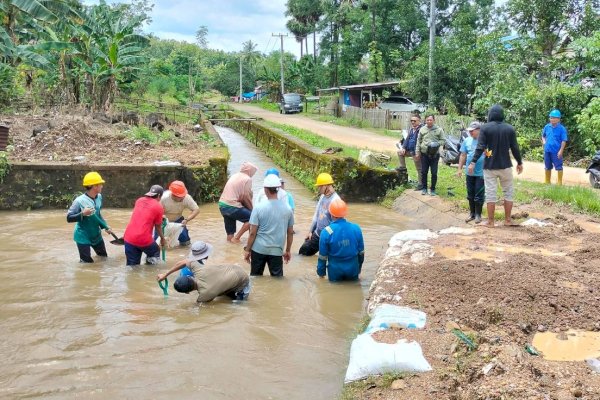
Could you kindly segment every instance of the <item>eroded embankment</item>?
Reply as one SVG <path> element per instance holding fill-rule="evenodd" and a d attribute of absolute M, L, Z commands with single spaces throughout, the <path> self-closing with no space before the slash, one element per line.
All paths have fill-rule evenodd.
<path fill-rule="evenodd" d="M 583 361 L 550 361 L 539 355 L 531 355 L 525 347 L 532 344 L 536 332 L 551 332 L 557 340 L 567 342 L 577 340 L 574 331 L 600 331 L 598 281 L 600 273 L 600 251 L 597 247 L 597 235 L 584 230 L 574 221 L 546 210 L 546 215 L 554 216 L 544 221 L 553 224 L 545 227 L 504 227 L 492 229 L 482 228 L 438 231 L 451 218 L 440 200 L 433 201 L 434 208 L 427 205 L 410 191 L 395 203 L 396 210 L 409 214 L 420 208 L 415 226 L 422 229 L 425 220 L 436 221 L 427 240 L 410 240 L 410 235 L 398 235 L 390 241 L 390 247 L 379 268 L 370 290 L 368 308 L 372 311 L 378 304 L 385 303 L 407 306 L 427 313 L 427 325 L 421 330 L 389 329 L 372 335 L 379 342 L 394 343 L 399 339 L 415 340 L 421 345 L 425 357 L 434 371 L 405 377 L 394 389 L 378 383 L 363 385 L 357 398 L 464 399 L 537 399 L 600 398 L 600 377 Z M 478 347 L 472 350 L 455 335 L 458 328 Z"/>

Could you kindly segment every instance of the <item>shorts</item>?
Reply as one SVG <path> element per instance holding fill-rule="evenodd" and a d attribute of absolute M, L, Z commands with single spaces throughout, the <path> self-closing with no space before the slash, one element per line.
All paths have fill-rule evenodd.
<path fill-rule="evenodd" d="M 552 170 L 553 166 L 558 171 L 564 170 L 563 169 L 563 160 L 562 158 L 558 159 L 557 152 L 544 152 L 544 158 L 545 170 Z"/>
<path fill-rule="evenodd" d="M 512 168 L 510 167 L 505 169 L 496 169 L 492 170 L 488 169 L 484 169 L 485 192 L 485 196 L 487 203 L 495 203 L 497 199 L 498 180 L 499 181 L 504 195 L 504 200 L 512 202 L 514 193 L 513 184 L 513 177 Z"/>

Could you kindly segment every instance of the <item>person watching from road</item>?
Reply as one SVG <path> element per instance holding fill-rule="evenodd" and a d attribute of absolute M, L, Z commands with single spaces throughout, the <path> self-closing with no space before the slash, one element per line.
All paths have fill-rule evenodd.
<path fill-rule="evenodd" d="M 485 196 L 487 203 L 488 222 L 480 225 L 492 228 L 494 227 L 495 205 L 497 198 L 497 186 L 499 181 L 503 191 L 505 219 L 504 223 L 507 227 L 512 225 L 513 190 L 513 180 L 512 165 L 509 150 L 517 162 L 517 174 L 522 173 L 523 169 L 522 159 L 516 137 L 516 132 L 512 126 L 504 121 L 504 115 L 503 108 L 499 105 L 493 105 L 490 109 L 488 115 L 488 122 L 481 127 L 477 148 L 469 164 L 468 173 L 473 174 L 479 158 L 485 154 L 484 165 Z"/>
<path fill-rule="evenodd" d="M 75 199 L 68 210 L 66 219 L 68 223 L 75 223 L 74 236 L 74 240 L 77 246 L 81 263 L 93 263 L 94 261 L 91 256 L 91 248 L 93 248 L 95 253 L 101 257 L 107 257 L 107 253 L 101 230 L 103 229 L 111 235 L 112 231 L 101 214 L 102 202 L 103 199 L 101 193 L 105 182 L 98 172 L 88 172 L 83 179 L 83 185 L 86 190 L 86 192 Z"/>
<path fill-rule="evenodd" d="M 299 250 L 299 255 L 311 256 L 317 253 L 319 249 L 319 236 L 323 228 L 329 225 L 332 220 L 329 210 L 329 204 L 334 200 L 339 199 L 339 196 L 336 192 L 333 186 L 334 182 L 330 174 L 326 173 L 320 173 L 317 178 L 315 185 L 318 189 L 320 196 L 314 213 L 309 231 L 302 245 Z"/>
<path fill-rule="evenodd" d="M 183 229 L 178 238 L 180 246 L 188 246 L 191 242 L 187 226 L 188 222 L 194 219 L 199 213 L 199 207 L 187 190 L 185 184 L 181 181 L 176 180 L 171 183 L 168 190 L 163 193 L 160 202 L 163 207 L 165 215 L 170 222 L 180 223 L 183 225 Z M 183 215 L 184 210 L 190 210 L 191 212 L 186 218 Z"/>
<path fill-rule="evenodd" d="M 283 262 L 288 263 L 291 257 L 290 251 L 293 240 L 293 229 L 294 219 L 292 211 L 288 204 L 278 199 L 278 191 L 281 185 L 280 178 L 273 174 L 265 176 L 263 185 L 268 201 L 259 202 L 253 210 L 250 217 L 250 231 L 247 245 L 245 249 L 244 259 L 251 264 L 251 275 L 263 276 L 265 265 L 268 265 L 271 276 L 283 277 Z"/>
<path fill-rule="evenodd" d="M 248 223 L 253 206 L 252 197 L 252 178 L 258 168 L 249 162 L 245 162 L 241 165 L 240 172 L 233 174 L 229 179 L 226 184 L 219 200 L 219 209 L 223 217 L 228 242 L 235 243 L 240 243 L 241 236 L 250 228 Z M 243 223 L 242 227 L 236 235 L 236 220 Z"/>
<path fill-rule="evenodd" d="M 330 225 L 324 228 L 320 235 L 319 246 L 319 253 L 317 267 L 317 275 L 320 277 L 328 276 L 329 281 L 334 282 L 346 280 L 358 280 L 364 260 L 364 242 L 362 232 L 358 225 L 347 221 L 345 218 L 347 214 L 347 205 L 342 199 L 336 199 L 329 204 L 329 211 L 332 217 L 332 221 Z"/>
<path fill-rule="evenodd" d="M 483 163 L 484 159 L 480 157 L 475 166 L 474 171 L 471 175 L 467 170 L 466 177 L 467 198 L 469 203 L 470 214 L 466 221 L 467 223 L 474 220 L 477 225 L 481 222 L 482 209 L 485 201 L 485 187 L 483 175 Z M 460 150 L 460 156 L 457 174 L 459 178 L 462 176 L 464 166 L 469 165 L 477 147 L 479 134 L 481 126 L 478 121 L 473 121 L 467 129 L 469 136 L 462 142 Z"/>
<path fill-rule="evenodd" d="M 126 266 L 134 266 L 140 264 L 142 253 L 146 253 L 146 264 L 156 264 L 160 263 L 160 248 L 153 238 L 153 229 L 157 232 L 160 239 L 161 247 L 166 244 L 162 228 L 163 212 L 163 208 L 160 204 L 160 200 L 164 190 L 160 185 L 153 185 L 145 195 L 136 200 L 134 208 L 131 217 L 124 234 L 126 262 Z"/>
<path fill-rule="evenodd" d="M 431 177 L 430 196 L 436 196 L 436 188 L 438 167 L 440 156 L 440 149 L 444 140 L 444 133 L 442 129 L 435 124 L 435 119 L 434 115 L 430 114 L 426 116 L 426 124 L 420 129 L 417 141 L 415 159 L 421 162 L 422 195 L 428 195 L 427 186 L 428 172 L 431 168 Z"/>
<path fill-rule="evenodd" d="M 398 170 L 406 170 L 406 157 L 411 157 L 413 160 L 417 174 L 417 186 L 416 190 L 423 190 L 421 172 L 421 160 L 415 156 L 416 152 L 416 148 L 420 130 L 422 126 L 420 116 L 414 113 L 410 118 L 410 122 L 411 126 L 409 130 L 406 138 L 403 143 L 399 142 L 397 143 L 398 150 L 397 152 L 399 160 L 399 165 Z"/>
<path fill-rule="evenodd" d="M 556 170 L 558 176 L 557 181 L 557 185 L 562 185 L 563 175 L 563 155 L 568 139 L 567 130 L 561 123 L 561 112 L 557 109 L 553 109 L 549 114 L 549 123 L 545 125 L 542 131 L 542 141 L 544 148 L 545 180 L 546 185 L 551 183 L 551 175 L 553 166 Z"/>
<path fill-rule="evenodd" d="M 164 280 L 171 274 L 185 268 L 190 272 L 180 275 L 173 284 L 175 290 L 180 293 L 189 293 L 196 289 L 198 293 L 197 303 L 209 302 L 219 296 L 227 296 L 233 300 L 247 300 L 250 290 L 250 283 L 248 274 L 239 265 L 204 265 L 205 261 L 212 252 L 212 246 L 202 241 L 195 241 L 192 245 L 188 257 L 177 262 L 168 272 L 157 275 L 157 281 L 160 282 Z"/>

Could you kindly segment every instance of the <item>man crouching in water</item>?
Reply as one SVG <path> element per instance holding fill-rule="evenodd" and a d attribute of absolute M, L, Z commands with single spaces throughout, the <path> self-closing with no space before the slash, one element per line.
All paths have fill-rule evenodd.
<path fill-rule="evenodd" d="M 197 241 L 192 244 L 190 253 L 187 258 L 178 262 L 166 273 L 157 275 L 157 282 L 165 280 L 171 274 L 187 267 L 177 279 L 174 284 L 175 291 L 182 293 L 189 293 L 193 290 L 197 290 L 199 294 L 196 302 L 209 302 L 219 296 L 225 295 L 234 300 L 246 300 L 250 290 L 250 286 L 249 277 L 242 267 L 235 265 L 204 265 L 205 261 L 212 252 L 212 246 L 202 241 Z"/>

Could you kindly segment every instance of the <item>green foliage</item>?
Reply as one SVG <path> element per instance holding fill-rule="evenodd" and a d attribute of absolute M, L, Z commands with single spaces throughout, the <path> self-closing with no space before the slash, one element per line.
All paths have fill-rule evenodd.
<path fill-rule="evenodd" d="M 12 100 L 18 96 L 18 88 L 16 84 L 16 69 L 6 64 L 0 63 L 0 107 L 5 107 L 9 105 Z"/>
<path fill-rule="evenodd" d="M 149 128 L 145 126 L 136 126 L 125 132 L 128 137 L 134 140 L 146 142 L 150 144 L 156 144 L 160 141 L 168 138 L 169 137 L 168 133 L 164 132 L 158 133 Z"/>
<path fill-rule="evenodd" d="M 600 147 L 600 98 L 594 98 L 581 112 L 576 118 L 578 125 L 579 132 L 583 140 L 584 148 L 588 155 L 594 154 Z"/>
<path fill-rule="evenodd" d="M 358 160 L 359 148 L 344 145 L 315 134 L 307 130 L 301 129 L 294 126 L 282 124 L 268 123 L 270 125 L 280 129 L 287 133 L 292 135 L 313 146 L 323 149 L 334 147 L 342 148 L 342 152 L 337 154 L 344 156 L 347 156 Z"/>
<path fill-rule="evenodd" d="M 369 80 L 372 82 L 379 82 L 383 80 L 383 69 L 384 69 L 382 52 L 378 49 L 376 40 L 369 43 Z"/>
<path fill-rule="evenodd" d="M 8 159 L 8 155 L 7 151 L 0 151 L 0 184 L 2 183 L 4 179 L 8 174 L 10 170 L 10 164 Z"/>

